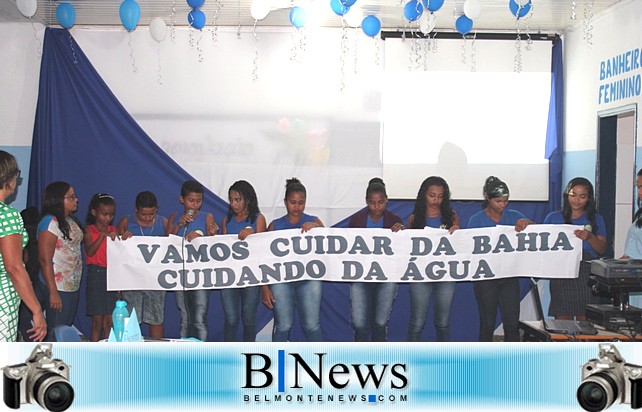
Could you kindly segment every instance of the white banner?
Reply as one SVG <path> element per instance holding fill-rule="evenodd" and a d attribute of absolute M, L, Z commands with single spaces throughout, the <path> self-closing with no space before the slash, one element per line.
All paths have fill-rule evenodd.
<path fill-rule="evenodd" d="M 179 237 L 133 237 L 127 240 L 108 240 L 107 255 L 108 260 L 107 283 L 109 290 L 181 290 L 244 287 L 313 279 L 330 281 L 395 282 L 470 281 L 515 277 L 577 278 L 582 252 L 582 242 L 572 231 L 581 227 L 569 225 L 531 225 L 518 234 L 512 226 L 457 230 L 452 234 L 439 229 L 406 230 L 395 233 L 387 229 L 316 228 L 303 234 L 299 229 L 255 234 L 241 242 L 236 235 L 202 237 L 188 242 Z"/>

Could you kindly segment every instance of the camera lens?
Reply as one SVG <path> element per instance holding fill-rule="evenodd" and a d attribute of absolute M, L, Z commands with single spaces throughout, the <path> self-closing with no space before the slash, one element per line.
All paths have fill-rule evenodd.
<path fill-rule="evenodd" d="M 73 402 L 74 397 L 74 393 L 73 389 L 67 380 L 63 376 L 49 372 L 41 375 L 36 381 L 33 387 L 33 391 L 34 397 L 40 406 L 52 412 L 62 412 L 69 408 Z"/>
<path fill-rule="evenodd" d="M 47 388 L 43 397 L 45 406 L 45 408 L 51 411 L 64 411 L 72 404 L 74 395 L 73 390 L 67 382 L 56 382 Z"/>
<path fill-rule="evenodd" d="M 607 400 L 608 396 L 604 388 L 595 382 L 587 382 L 582 384 L 578 390 L 578 400 L 583 408 L 588 411 L 601 411 L 606 408 Z"/>
<path fill-rule="evenodd" d="M 597 373 L 588 377 L 579 387 L 577 391 L 577 398 L 581 407 L 587 411 L 592 412 L 598 412 L 607 408 L 613 404 L 618 394 L 618 390 L 616 382 L 612 377 L 605 373 Z"/>

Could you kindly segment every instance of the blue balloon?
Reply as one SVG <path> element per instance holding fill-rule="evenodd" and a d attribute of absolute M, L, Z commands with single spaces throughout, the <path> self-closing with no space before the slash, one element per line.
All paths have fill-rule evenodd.
<path fill-rule="evenodd" d="M 406 19 L 412 22 L 418 19 L 422 14 L 424 9 L 422 4 L 416 0 L 410 0 L 404 7 L 404 15 Z"/>
<path fill-rule="evenodd" d="M 348 7 L 350 7 L 355 4 L 357 0 L 340 0 L 340 3 L 345 6 Z"/>
<path fill-rule="evenodd" d="M 350 7 L 348 6 L 343 5 L 340 0 L 330 0 L 330 5 L 334 13 L 338 15 L 338 16 L 342 16 L 346 14 L 350 9 Z"/>
<path fill-rule="evenodd" d="M 306 24 L 307 16 L 305 9 L 298 6 L 296 6 L 291 9 L 289 16 L 290 21 L 293 26 L 298 29 L 302 28 Z"/>
<path fill-rule="evenodd" d="M 376 16 L 370 15 L 364 18 L 362 22 L 362 29 L 365 34 L 370 37 L 374 37 L 380 32 L 381 28 L 381 22 Z"/>
<path fill-rule="evenodd" d="M 205 0 L 187 0 L 187 4 L 193 9 L 197 9 L 201 7 L 204 4 Z"/>
<path fill-rule="evenodd" d="M 192 27 L 199 30 L 203 28 L 204 27 L 206 22 L 206 18 L 205 13 L 200 10 L 193 10 L 188 13 L 188 24 Z"/>
<path fill-rule="evenodd" d="M 135 0 L 124 0 L 121 4 L 119 9 L 120 17 L 122 24 L 127 31 L 133 31 L 136 27 L 139 21 L 140 17 L 140 7 Z"/>
<path fill-rule="evenodd" d="M 525 5 L 520 7 L 515 1 L 516 0 L 510 0 L 509 2 L 509 6 L 511 13 L 519 19 L 527 15 L 530 11 L 532 6 L 532 2 L 530 1 Z"/>
<path fill-rule="evenodd" d="M 439 10 L 443 5 L 444 4 L 444 0 L 422 0 L 423 6 L 431 12 L 435 12 Z"/>
<path fill-rule="evenodd" d="M 59 23 L 63 28 L 68 29 L 72 28 L 75 23 L 76 13 L 74 8 L 72 4 L 68 3 L 60 3 L 56 9 L 56 16 Z"/>
<path fill-rule="evenodd" d="M 473 26 L 473 20 L 464 15 L 462 15 L 457 18 L 456 23 L 456 27 L 457 31 L 463 35 L 467 34 L 472 30 Z"/>

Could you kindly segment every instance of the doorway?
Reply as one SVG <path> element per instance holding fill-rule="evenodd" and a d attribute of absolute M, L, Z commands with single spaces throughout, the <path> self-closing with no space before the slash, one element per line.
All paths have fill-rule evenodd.
<path fill-rule="evenodd" d="M 637 103 L 620 108 L 598 113 L 598 132 L 596 178 L 596 199 L 597 211 L 605 218 L 608 246 L 605 257 L 619 257 L 623 256 L 626 235 L 636 208 L 636 201 L 635 179 L 638 165 L 636 161 L 637 157 Z"/>

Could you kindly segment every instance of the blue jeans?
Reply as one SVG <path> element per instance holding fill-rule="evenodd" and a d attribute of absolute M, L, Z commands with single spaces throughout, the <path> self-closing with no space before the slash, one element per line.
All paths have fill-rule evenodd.
<path fill-rule="evenodd" d="M 350 296 L 351 294 L 351 307 L 354 336 L 355 341 L 360 342 L 370 341 L 370 338 L 374 342 L 385 342 L 387 339 L 387 326 L 398 287 L 397 283 L 368 283 L 358 282 L 351 285 Z"/>
<path fill-rule="evenodd" d="M 411 313 L 407 340 L 411 342 L 417 342 L 421 340 L 421 336 L 427 319 L 428 311 L 428 306 L 432 295 L 433 299 L 434 313 L 434 322 L 436 330 L 436 340 L 439 342 L 450 342 L 449 321 L 451 306 L 456 287 L 455 282 L 423 282 L 410 284 Z"/>
<path fill-rule="evenodd" d="M 208 335 L 207 314 L 208 314 L 210 290 L 193 290 L 189 291 L 176 291 L 176 301 L 181 317 L 181 326 L 180 330 L 181 338 L 196 338 L 202 341 L 207 341 Z"/>
<path fill-rule="evenodd" d="M 307 341 L 312 342 L 319 342 L 323 340 L 320 324 L 320 310 L 322 294 L 322 282 L 317 280 L 309 280 L 295 282 L 270 285 L 270 289 L 275 298 L 274 305 L 274 324 L 272 337 L 272 341 L 277 342 L 284 342 L 288 340 L 289 335 L 293 322 L 295 308 L 298 308 L 301 325 Z"/>
<path fill-rule="evenodd" d="M 224 342 L 233 342 L 238 341 L 237 334 L 241 318 L 243 322 L 243 341 L 248 342 L 254 342 L 256 339 L 256 317 L 258 305 L 260 298 L 260 287 L 249 287 L 245 288 L 233 288 L 221 290 L 221 300 L 225 316 L 224 329 Z"/>

